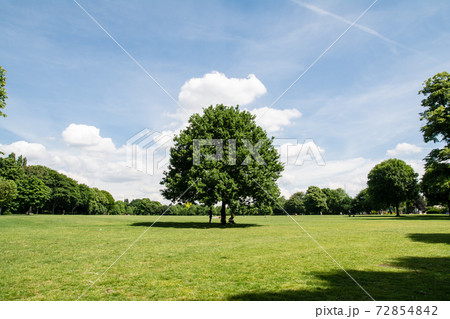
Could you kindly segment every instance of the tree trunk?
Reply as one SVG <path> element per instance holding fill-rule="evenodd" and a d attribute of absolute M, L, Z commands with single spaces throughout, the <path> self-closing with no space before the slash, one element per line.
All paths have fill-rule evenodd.
<path fill-rule="evenodd" d="M 55 206 L 57 205 L 53 204 L 52 207 L 52 214 L 56 213 L 55 212 Z"/>
<path fill-rule="evenodd" d="M 226 205 L 225 201 L 222 201 L 221 214 L 221 224 L 226 224 Z"/>
<path fill-rule="evenodd" d="M 396 216 L 399 217 L 400 216 L 399 211 L 399 204 L 396 204 Z"/>
<path fill-rule="evenodd" d="M 3 207 L 0 207 L 0 215 L 1 215 Z"/>
<path fill-rule="evenodd" d="M 447 204 L 447 212 L 449 212 L 449 215 L 448 215 L 450 218 L 450 201 L 448 201 Z"/>

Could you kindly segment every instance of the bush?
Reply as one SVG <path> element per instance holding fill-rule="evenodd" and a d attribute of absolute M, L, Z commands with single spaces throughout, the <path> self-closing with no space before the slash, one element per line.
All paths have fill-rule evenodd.
<path fill-rule="evenodd" d="M 443 207 L 439 207 L 433 206 L 435 207 L 428 207 L 426 211 L 427 214 L 444 214 L 446 213 L 446 209 Z"/>

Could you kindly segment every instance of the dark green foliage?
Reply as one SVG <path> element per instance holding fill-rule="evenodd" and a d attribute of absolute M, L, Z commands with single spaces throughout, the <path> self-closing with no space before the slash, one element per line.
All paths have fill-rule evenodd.
<path fill-rule="evenodd" d="M 425 173 L 422 178 L 421 186 L 423 193 L 427 199 L 429 204 L 434 205 L 438 204 L 442 204 L 447 205 L 447 208 L 450 209 L 450 165 L 445 163 L 431 163 L 427 168 Z"/>
<path fill-rule="evenodd" d="M 278 198 L 277 203 L 274 203 L 273 208 L 273 214 L 276 215 L 285 215 L 286 213 L 285 211 L 286 207 L 286 199 L 282 196 Z"/>
<path fill-rule="evenodd" d="M 5 115 L 1 110 L 6 108 L 6 104 L 7 95 L 5 87 L 6 85 L 6 70 L 4 69 L 0 66 L 0 113 L 0 117 L 6 117 L 6 113 Z"/>
<path fill-rule="evenodd" d="M 22 164 L 23 164 L 23 159 L 20 164 L 16 159 L 16 155 L 14 153 L 10 153 L 8 157 L 4 158 L 0 158 L 0 176 L 5 178 L 7 180 L 11 180 L 16 181 L 21 179 L 25 177 L 25 170 Z"/>
<path fill-rule="evenodd" d="M 450 140 L 450 74 L 446 72 L 442 72 L 437 74 L 431 78 L 424 82 L 424 88 L 418 92 L 426 97 L 422 101 L 422 105 L 426 110 L 419 114 L 421 115 L 421 120 L 426 121 L 426 124 L 420 129 L 423 133 L 425 142 L 435 142 L 444 141 L 448 144 Z"/>
<path fill-rule="evenodd" d="M 279 198 L 279 191 L 276 182 L 281 175 L 283 167 L 279 160 L 279 156 L 273 145 L 273 139 L 269 139 L 265 131 L 255 123 L 255 116 L 246 111 L 242 111 L 237 107 L 228 107 L 220 104 L 215 107 L 211 106 L 205 109 L 202 115 L 195 114 L 190 117 L 188 127 L 181 131 L 179 136 L 174 137 L 174 145 L 170 152 L 170 163 L 161 183 L 164 187 L 162 193 L 165 198 L 179 203 L 196 202 L 209 207 L 222 202 L 221 217 L 222 224 L 226 222 L 226 206 L 235 207 L 254 205 L 260 207 L 267 205 L 273 206 L 273 199 Z M 223 160 L 210 160 L 206 158 L 200 158 L 199 165 L 194 165 L 193 161 L 194 139 L 214 139 L 223 141 Z M 263 165 L 253 158 L 245 144 L 246 139 L 254 146 L 261 142 L 258 152 L 265 165 Z M 215 154 L 216 148 L 212 146 L 203 146 L 202 153 Z M 229 141 L 236 140 L 236 153 L 230 145 Z"/>
<path fill-rule="evenodd" d="M 18 209 L 21 213 L 26 211 L 30 213 L 35 209 L 37 213 L 39 209 L 43 207 L 46 202 L 50 197 L 51 189 L 45 185 L 42 181 L 37 178 L 33 176 L 30 177 L 26 176 L 26 177 L 17 181 L 17 187 L 18 195 L 16 201 L 18 205 Z"/>
<path fill-rule="evenodd" d="M 56 171 L 41 165 L 28 166 L 26 157 L 20 156 L 16 159 L 16 155 L 12 153 L 5 158 L 0 158 L 0 179 L 5 181 L 11 185 L 15 184 L 17 188 L 17 196 L 12 200 L 0 201 L 1 209 L 6 208 L 8 212 L 19 213 L 31 212 L 60 213 L 103 214 L 113 210 L 115 203 L 114 199 L 110 193 L 86 186 L 82 184 L 80 185 L 74 180 Z"/>
<path fill-rule="evenodd" d="M 304 199 L 305 209 L 306 207 L 306 212 L 310 214 L 322 214 L 322 213 L 327 211 L 328 208 L 327 203 L 327 198 L 326 196 L 319 187 L 315 186 L 310 186 L 307 191 Z"/>
<path fill-rule="evenodd" d="M 332 214 L 336 214 L 347 213 L 352 207 L 352 200 L 350 196 L 345 192 L 345 190 L 341 188 L 335 189 L 324 188 L 322 191 L 326 196 L 326 200 L 328 211 L 327 209 L 327 213 Z"/>
<path fill-rule="evenodd" d="M 431 207 L 426 210 L 427 215 L 428 214 L 443 214 L 447 212 L 447 210 L 445 208 Z"/>
<path fill-rule="evenodd" d="M 16 198 L 18 194 L 17 190 L 17 186 L 15 182 L 12 180 L 7 180 L 2 177 L 0 177 L 0 215 L 1 215 L 3 208 L 9 206 L 12 201 Z"/>
<path fill-rule="evenodd" d="M 374 204 L 370 196 L 369 192 L 367 188 L 365 188 L 358 193 L 352 201 L 352 204 L 351 211 L 355 213 L 360 213 L 364 212 L 368 213 L 375 209 L 377 209 Z"/>
<path fill-rule="evenodd" d="M 435 143 L 442 142 L 446 144 L 441 148 L 436 148 L 431 151 L 426 158 L 426 171 L 422 179 L 422 190 L 427 199 L 434 204 L 443 204 L 450 208 L 450 150 L 449 146 L 450 138 L 450 74 L 446 72 L 442 72 L 437 74 L 431 78 L 424 82 L 424 88 L 418 93 L 424 95 L 426 98 L 422 100 L 422 105 L 425 109 L 421 114 L 421 120 L 426 122 L 422 129 L 425 143 L 431 142 Z"/>
<path fill-rule="evenodd" d="M 113 207 L 114 209 L 115 201 L 112 195 L 108 192 L 104 190 L 101 190 L 101 191 L 106 199 L 106 203 L 105 205 L 108 212 L 112 211 Z"/>
<path fill-rule="evenodd" d="M 133 213 L 137 215 L 153 215 L 158 214 L 156 215 L 162 214 L 161 209 L 162 204 L 156 201 L 152 201 L 148 198 L 143 198 L 145 199 L 135 199 L 131 201 L 130 206 L 133 207 Z"/>
<path fill-rule="evenodd" d="M 371 198 L 378 203 L 383 204 L 385 208 L 392 206 L 396 207 L 397 216 L 399 216 L 399 207 L 402 202 L 415 200 L 418 196 L 419 188 L 417 179 L 418 175 L 412 168 L 403 161 L 398 159 L 389 159 L 378 164 L 368 173 L 368 191 Z"/>
<path fill-rule="evenodd" d="M 37 165 L 35 166 L 30 166 L 26 167 L 26 171 L 29 176 L 34 176 L 44 182 L 46 186 L 51 189 L 50 197 L 47 203 L 47 207 L 53 214 L 56 210 L 61 213 L 69 212 L 73 213 L 76 207 L 80 204 L 81 198 L 77 182 L 63 174 L 56 172 L 56 171 L 41 165 Z"/>
<path fill-rule="evenodd" d="M 292 215 L 299 214 L 304 214 L 306 213 L 305 202 L 304 204 L 305 193 L 301 192 L 298 192 L 294 194 L 284 203 L 284 208 L 288 214 Z"/>

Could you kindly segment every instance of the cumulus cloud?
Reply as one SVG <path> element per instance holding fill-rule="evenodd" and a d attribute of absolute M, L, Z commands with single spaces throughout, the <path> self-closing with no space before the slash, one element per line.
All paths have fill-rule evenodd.
<path fill-rule="evenodd" d="M 268 132 L 273 132 L 282 131 L 283 127 L 292 124 L 294 119 L 300 118 L 302 114 L 296 109 L 286 109 L 282 110 L 267 107 L 257 108 L 249 111 L 256 116 L 256 120 L 257 124 L 264 128 Z"/>
<path fill-rule="evenodd" d="M 395 148 L 387 151 L 387 156 L 391 156 L 410 155 L 417 154 L 421 152 L 422 148 L 412 144 L 406 143 L 398 143 Z"/>
<path fill-rule="evenodd" d="M 214 71 L 199 78 L 192 78 L 185 83 L 182 87 L 178 97 L 180 105 L 189 112 L 200 112 L 205 107 L 217 104 L 234 105 L 238 104 L 243 106 L 251 103 L 257 98 L 263 95 L 267 92 L 266 88 L 262 82 L 253 74 L 248 75 L 247 78 L 228 78 L 225 74 Z"/>
<path fill-rule="evenodd" d="M 41 159 L 45 158 L 48 154 L 45 146 L 41 144 L 37 143 L 31 143 L 24 141 L 18 141 L 11 144 L 5 145 L 0 145 L 0 149 L 6 154 L 15 153 L 17 156 L 22 155 L 26 157 L 30 160 Z"/>
<path fill-rule="evenodd" d="M 201 78 L 192 78 L 185 82 L 181 89 L 178 97 L 180 108 L 177 113 L 172 116 L 185 122 L 190 114 L 199 113 L 206 107 L 217 104 L 245 106 L 253 102 L 259 97 L 265 94 L 267 90 L 263 83 L 253 74 L 248 75 L 247 78 L 228 78 L 225 74 L 215 71 L 203 75 Z M 257 116 L 256 120 L 258 125 L 260 125 L 270 133 L 280 131 L 286 126 L 292 124 L 294 119 L 301 117 L 301 113 L 295 109 L 286 109 L 282 110 L 266 107 L 248 110 Z"/>
<path fill-rule="evenodd" d="M 62 136 L 64 141 L 70 146 L 80 147 L 87 150 L 96 151 L 113 151 L 116 149 L 114 144 L 110 138 L 104 138 L 100 136 L 100 130 L 94 126 L 92 126 L 81 124 L 76 124 L 72 123 L 62 132 Z"/>

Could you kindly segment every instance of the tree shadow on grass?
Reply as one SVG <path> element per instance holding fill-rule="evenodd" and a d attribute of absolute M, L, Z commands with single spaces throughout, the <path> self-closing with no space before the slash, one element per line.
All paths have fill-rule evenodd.
<path fill-rule="evenodd" d="M 408 236 L 411 240 L 416 241 L 427 243 L 441 243 L 450 244 L 450 233 L 413 233 L 408 235 Z"/>
<path fill-rule="evenodd" d="M 403 257 L 391 263 L 379 265 L 380 269 L 385 269 L 385 271 L 370 271 L 348 270 L 349 274 L 376 300 L 399 300 L 403 301 L 426 300 L 448 300 L 450 296 L 450 258 L 444 257 L 427 258 L 423 257 Z M 324 301 L 347 300 L 371 300 L 367 294 L 351 280 L 345 272 L 341 271 L 311 273 L 313 276 L 326 282 L 323 287 L 316 287 L 306 290 L 254 291 L 228 296 L 228 300 L 249 300 L 272 301 L 305 300 Z M 389 267 L 398 272 L 390 272 Z"/>
<path fill-rule="evenodd" d="M 445 220 L 450 221 L 450 217 L 446 215 L 402 215 L 398 217 L 394 215 L 361 215 L 359 215 L 355 216 L 359 219 L 376 220 L 391 220 L 406 221 L 411 220 L 409 221 L 426 220 Z"/>
<path fill-rule="evenodd" d="M 255 224 L 241 223 L 233 224 L 227 224 L 223 225 L 219 223 L 197 222 L 185 222 L 163 221 L 158 221 L 151 227 L 160 228 L 181 228 L 188 229 L 186 228 L 197 229 L 213 229 L 211 228 L 224 229 L 246 228 L 253 227 L 259 227 L 263 225 Z M 151 226 L 154 222 L 137 222 L 129 225 L 132 226 L 138 226 L 147 227 Z"/>

